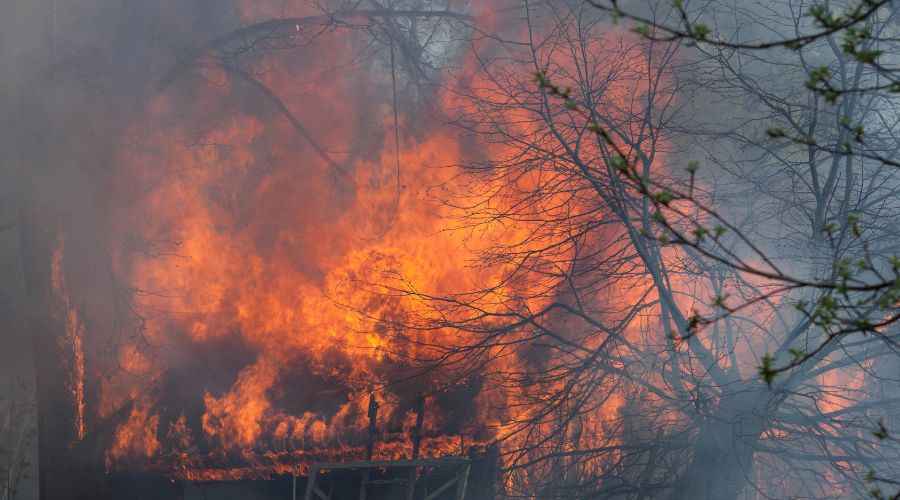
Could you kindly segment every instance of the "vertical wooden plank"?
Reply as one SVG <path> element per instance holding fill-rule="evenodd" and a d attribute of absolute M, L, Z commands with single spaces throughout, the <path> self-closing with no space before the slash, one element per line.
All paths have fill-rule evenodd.
<path fill-rule="evenodd" d="M 421 434 L 423 426 L 425 406 L 425 396 L 418 390 L 415 397 L 414 407 L 416 414 L 416 421 L 412 437 L 412 460 L 419 458 L 421 441 Z"/>
<path fill-rule="evenodd" d="M 421 435 L 424 418 L 424 396 L 420 391 L 416 391 L 414 405 L 414 410 L 416 413 L 416 421 L 413 429 L 411 438 L 412 444 L 412 459 L 415 460 L 419 458 L 421 441 Z M 418 468 L 414 467 L 409 470 L 407 493 L 407 500 L 412 500 L 414 499 Z"/>
<path fill-rule="evenodd" d="M 370 394 L 368 414 L 369 422 L 365 454 L 365 460 L 370 462 L 373 452 L 374 440 L 377 430 L 376 423 L 379 406 L 376 400 L 374 392 Z M 362 471 L 361 477 L 360 494 L 359 496 L 360 500 L 366 500 L 367 494 L 367 489 L 370 470 L 367 468 Z"/>
<path fill-rule="evenodd" d="M 379 406 L 376 400 L 374 392 L 370 394 L 368 409 L 368 413 L 369 423 L 368 427 L 366 448 L 365 455 L 365 460 L 369 461 L 372 458 L 374 442 L 374 438 L 377 430 L 376 424 L 377 414 Z"/>

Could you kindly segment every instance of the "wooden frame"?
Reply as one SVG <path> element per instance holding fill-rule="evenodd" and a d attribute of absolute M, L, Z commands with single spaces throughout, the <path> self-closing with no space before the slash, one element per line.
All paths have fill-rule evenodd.
<path fill-rule="evenodd" d="M 360 499 L 365 500 L 367 487 L 374 484 L 408 484 L 408 498 L 412 499 L 414 488 L 416 483 L 415 474 L 410 473 L 410 480 L 398 479 L 369 481 L 367 472 L 372 469 L 400 469 L 409 468 L 412 472 L 423 467 L 446 468 L 458 468 L 457 472 L 449 480 L 427 495 L 421 500 L 433 500 L 451 488 L 455 488 L 455 500 L 463 500 L 465 496 L 471 463 L 470 459 L 466 457 L 446 457 L 442 458 L 409 459 L 399 460 L 364 461 L 314 464 L 311 468 L 303 500 L 332 500 L 327 494 L 318 487 L 317 482 L 321 471 L 330 470 L 351 470 L 356 469 L 365 471 L 360 491 Z M 296 500 L 296 488 L 294 488 L 294 500 Z"/>

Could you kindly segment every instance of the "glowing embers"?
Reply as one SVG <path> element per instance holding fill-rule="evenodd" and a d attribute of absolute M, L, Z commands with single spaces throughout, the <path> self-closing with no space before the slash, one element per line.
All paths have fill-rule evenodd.
<path fill-rule="evenodd" d="M 368 460 L 390 460 L 421 456 L 430 457 L 467 456 L 472 453 L 481 453 L 484 448 L 483 444 L 468 441 L 461 435 L 435 435 L 424 428 L 424 399 L 419 399 L 400 422 L 390 420 L 391 412 L 385 417 L 379 418 L 378 411 L 385 402 L 378 403 L 373 394 L 368 401 L 368 423 L 363 433 L 355 435 L 344 434 L 327 440 L 322 435 L 317 442 L 311 442 L 303 435 L 311 428 L 326 426 L 321 422 L 287 418 L 278 423 L 271 443 L 253 443 L 253 448 L 232 447 L 228 452 L 218 448 L 206 452 L 190 445 L 190 441 L 176 436 L 186 434 L 184 417 L 180 416 L 170 427 L 170 443 L 180 442 L 183 448 L 158 456 L 143 463 L 143 467 L 159 471 L 170 478 L 193 481 L 202 480 L 265 479 L 286 474 L 308 475 L 312 464 Z"/>

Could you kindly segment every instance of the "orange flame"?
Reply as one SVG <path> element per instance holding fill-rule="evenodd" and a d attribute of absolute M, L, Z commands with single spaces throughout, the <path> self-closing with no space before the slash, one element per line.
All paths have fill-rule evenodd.
<path fill-rule="evenodd" d="M 333 165 L 250 88 L 211 65 L 202 67 L 203 76 L 218 83 L 217 91 L 189 89 L 187 99 L 197 121 L 217 124 L 189 134 L 178 120 L 179 96 L 158 96 L 144 121 L 130 130 L 121 157 L 119 240 L 114 246 L 117 271 L 124 281 L 135 284 L 133 300 L 141 314 L 140 333 L 146 345 L 174 347 L 157 351 L 127 343 L 119 348 L 119 364 L 140 377 L 105 379 L 101 388 L 100 414 L 108 415 L 132 400 L 130 415 L 119 426 L 107 457 L 110 468 L 154 462 L 171 474 L 187 479 L 223 479 L 305 471 L 312 462 L 362 457 L 368 424 L 366 396 L 374 391 L 380 404 L 375 458 L 409 457 L 412 421 L 407 379 L 433 392 L 426 411 L 422 456 L 464 454 L 469 447 L 499 441 L 505 451 L 519 448 L 525 439 L 519 429 L 535 420 L 526 401 L 540 398 L 549 387 L 511 387 L 490 381 L 498 372 L 514 373 L 531 362 L 501 345 L 493 346 L 480 376 L 458 380 L 454 367 L 423 372 L 423 367 L 454 346 L 470 346 L 479 340 L 463 331 L 441 327 L 433 305 L 421 294 L 448 297 L 474 290 L 491 290 L 471 303 L 487 313 L 541 309 L 553 302 L 552 285 L 518 276 L 513 260 L 482 267 L 472 264 L 498 245 L 539 248 L 549 242 L 531 239 L 541 222 L 539 218 L 513 226 L 498 220 L 460 228 L 459 209 L 441 202 L 445 192 L 465 192 L 472 181 L 459 166 L 472 154 L 499 160 L 522 153 L 513 145 L 472 145 L 448 127 L 411 125 L 411 117 L 400 115 L 400 151 L 391 147 L 392 107 L 371 88 L 390 83 L 384 67 L 353 68 L 325 82 L 312 78 L 296 85 L 297 75 L 330 74 L 339 55 L 354 54 L 366 40 L 356 35 L 318 39 L 315 49 L 299 47 L 289 56 L 269 55 L 248 73 L 274 92 L 310 130 Z M 617 441 L 615 423 L 626 402 L 615 394 L 579 418 L 569 431 L 569 451 L 601 447 Z M 480 180 L 480 191 L 468 191 L 466 203 L 501 210 L 516 197 L 500 202 L 495 194 L 512 189 L 527 192 L 547 181 L 538 169 L 523 177 Z M 215 381 L 181 409 L 147 387 L 186 367 L 197 379 Z M 617 289 L 594 299 L 608 302 L 612 317 L 620 305 L 640 300 L 645 277 L 623 278 Z M 647 90 L 636 80 L 610 84 L 607 98 L 626 109 L 629 97 Z M 480 74 L 474 61 L 466 61 L 459 81 L 484 92 L 502 92 Z M 208 374 L 206 365 L 179 356 L 178 349 L 241 361 Z M 242 12 L 248 23 L 268 14 L 267 2 L 245 2 Z M 566 211 L 564 190 L 541 207 L 556 216 Z M 437 99 L 446 108 L 466 108 L 459 95 L 449 91 Z M 527 136 L 539 129 L 524 109 L 517 133 Z M 556 423 L 548 420 L 535 423 L 534 437 L 550 434 Z M 613 466 L 614 457 L 584 465 L 585 473 Z M 635 69 L 648 66 L 640 51 L 633 51 Z M 575 250 L 563 247 L 555 257 L 564 262 Z M 497 15 L 485 15 L 480 22 L 498 22 Z M 366 145 L 358 150 L 345 145 L 357 141 Z M 513 332 L 514 338 L 527 339 L 528 332 Z"/>

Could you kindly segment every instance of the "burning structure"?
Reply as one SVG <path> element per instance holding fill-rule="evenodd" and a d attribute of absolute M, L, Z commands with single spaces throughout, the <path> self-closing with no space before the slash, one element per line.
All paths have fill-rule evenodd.
<path fill-rule="evenodd" d="M 479 11 L 475 6 L 428 3 L 323 6 L 303 1 L 291 6 L 253 1 L 224 6 L 189 5 L 121 6 L 121 17 L 145 16 L 157 25 L 115 33 L 112 111 L 87 124 L 111 142 L 79 145 L 91 159 L 109 165 L 101 181 L 79 184 L 76 195 L 89 217 L 51 236 L 32 234 L 36 246 L 47 244 L 47 274 L 32 277 L 36 290 L 49 283 L 49 310 L 34 311 L 48 330 L 66 332 L 36 350 L 57 370 L 38 386 L 55 386 L 58 414 L 48 414 L 41 433 L 58 436 L 42 443 L 41 453 L 61 457 L 60 467 L 86 498 L 101 490 L 114 497 L 135 480 L 190 482 L 271 480 L 292 475 L 307 477 L 317 464 L 367 460 L 467 460 L 496 455 L 495 440 L 507 422 L 490 408 L 507 397 L 468 364 L 436 365 L 461 334 L 449 328 L 408 328 L 427 308 L 407 292 L 377 288 L 387 281 L 454 294 L 474 283 L 500 280 L 500 269 L 460 272 L 475 253 L 471 240 L 434 215 L 454 211 L 428 191 L 441 183 L 451 187 L 464 150 L 480 147 L 453 136 L 433 115 L 451 98 L 442 79 L 454 68 L 467 72 L 465 56 Z M 51 51 L 80 29 L 64 23 L 47 27 Z M 64 21 L 83 19 L 74 7 L 49 2 L 48 14 Z M 48 227 L 44 212 L 32 214 L 36 226 Z M 100 13 L 107 6 L 87 3 L 80 7 Z M 480 484 L 478 495 L 488 495 L 494 484 Z M 445 492 L 465 491 L 462 479 Z M 73 487 L 66 480 L 43 490 Z M 35 178 L 41 190 L 57 189 Z"/>
<path fill-rule="evenodd" d="M 15 160 L 22 163 L 19 199 L 23 269 L 36 369 L 42 498 L 208 498 L 226 494 L 252 498 L 468 498 L 741 498 L 752 490 L 771 496 L 841 496 L 863 491 L 854 477 L 865 466 L 889 476 L 896 471 L 897 447 L 861 438 L 896 397 L 889 347 L 864 342 L 810 349 L 820 326 L 790 306 L 798 292 L 755 268 L 788 260 L 796 272 L 819 277 L 838 254 L 889 255 L 896 224 L 878 224 L 871 244 L 821 240 L 819 226 L 856 208 L 872 220 L 898 221 L 894 183 L 881 169 L 862 182 L 834 160 L 826 174 L 820 150 L 762 145 L 753 137 L 764 120 L 782 119 L 836 151 L 845 143 L 848 122 L 813 105 L 797 105 L 764 85 L 771 73 L 721 50 L 690 58 L 676 42 L 616 27 L 591 1 L 360 0 L 356 1 L 208 0 L 36 0 L 17 9 L 35 27 L 22 82 L 41 97 L 24 99 Z M 807 363 L 781 380 L 760 379 L 757 353 L 767 353 Z M 757 231 L 766 243 L 729 251 L 741 265 L 700 252 L 708 242 L 745 247 L 744 231 Z M 842 114 L 870 120 L 891 101 L 873 95 L 864 107 L 848 100 Z M 674 168 L 685 152 L 702 151 L 718 169 L 701 179 L 696 164 Z M 703 331 L 697 309 L 718 308 L 730 313 Z M 679 190 L 641 191 L 645 179 L 681 186 Z M 693 237 L 673 246 L 671 224 L 681 224 Z M 747 303 L 727 309 L 727 289 Z M 854 72 L 838 52 L 834 71 Z M 734 109 L 753 115 L 734 126 Z M 775 172 L 759 179 L 759 161 Z M 883 122 L 878 137 L 894 137 Z M 748 193 L 736 179 L 754 181 Z"/>

